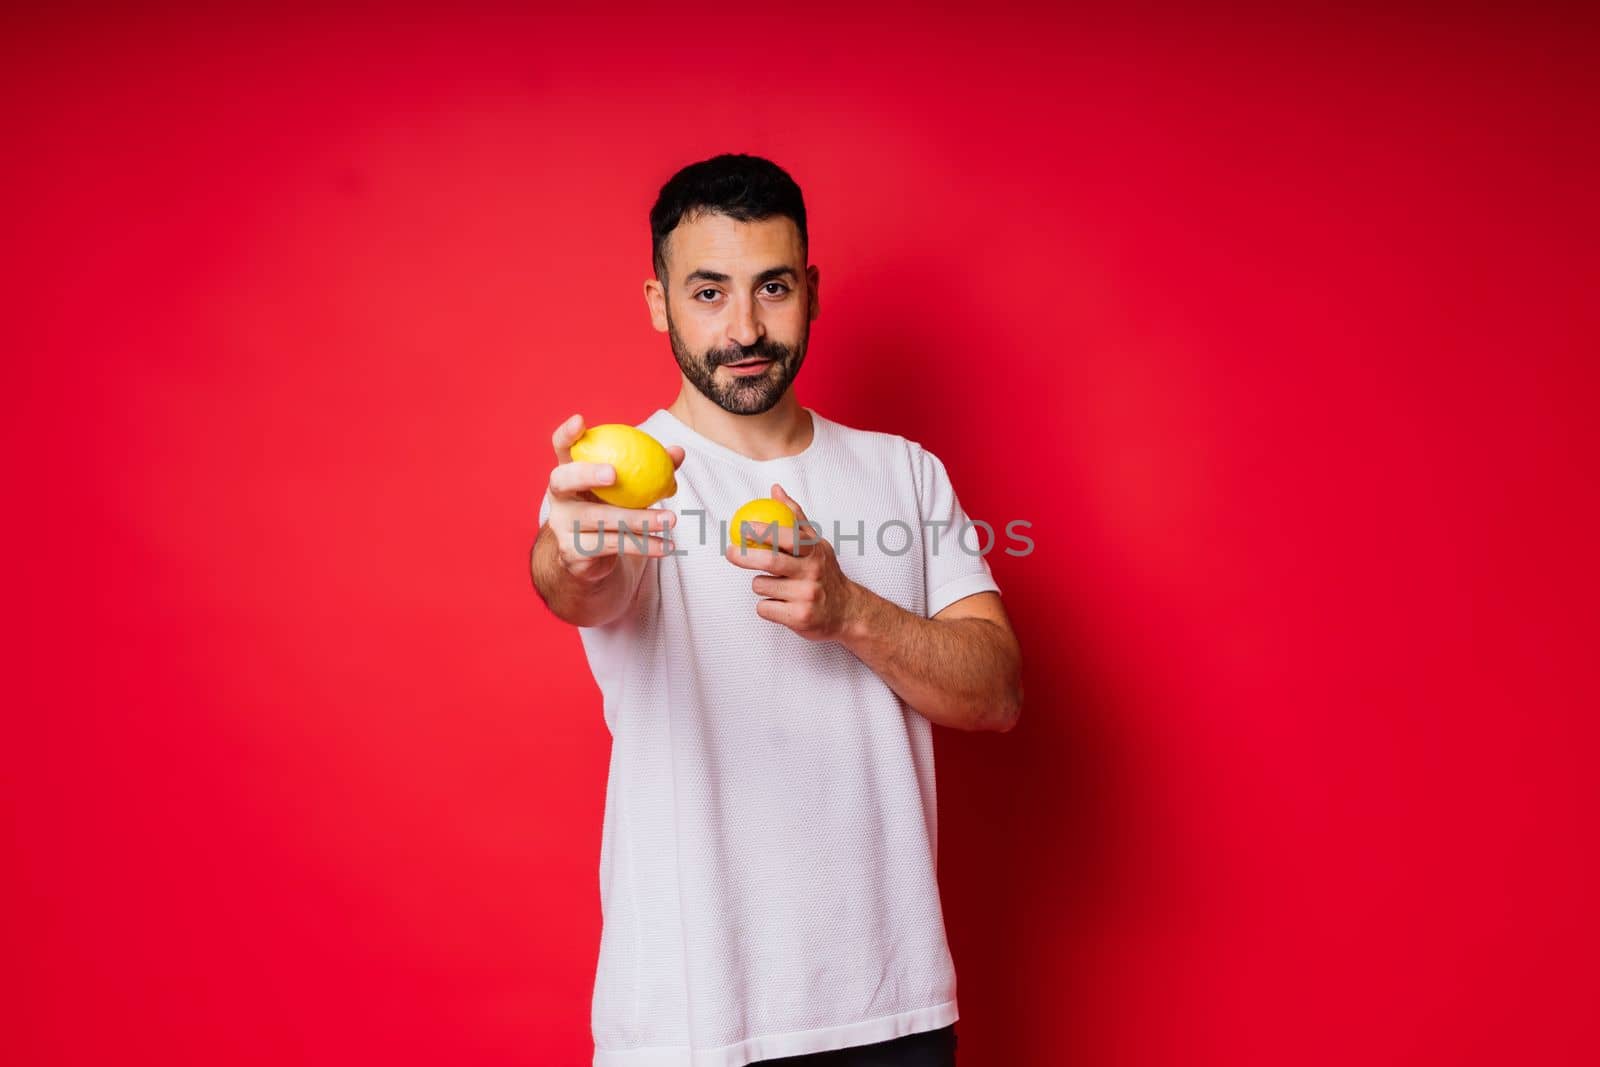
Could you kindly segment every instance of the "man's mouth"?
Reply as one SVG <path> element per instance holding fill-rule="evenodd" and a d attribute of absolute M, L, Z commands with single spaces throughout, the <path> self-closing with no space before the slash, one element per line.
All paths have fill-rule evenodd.
<path fill-rule="evenodd" d="M 757 373 L 763 370 L 774 361 L 770 359 L 757 358 L 724 365 L 737 374 L 744 375 Z"/>

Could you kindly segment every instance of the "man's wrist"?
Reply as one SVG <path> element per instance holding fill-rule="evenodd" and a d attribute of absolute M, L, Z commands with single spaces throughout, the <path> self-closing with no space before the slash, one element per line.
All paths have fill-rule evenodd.
<path fill-rule="evenodd" d="M 851 595 L 838 641 L 854 651 L 870 639 L 872 635 L 883 628 L 880 616 L 884 607 L 893 605 L 853 580 L 850 584 Z"/>

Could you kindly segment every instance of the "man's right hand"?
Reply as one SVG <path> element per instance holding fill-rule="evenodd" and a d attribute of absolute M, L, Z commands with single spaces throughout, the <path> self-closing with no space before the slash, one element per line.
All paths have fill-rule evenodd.
<path fill-rule="evenodd" d="M 556 429 L 552 438 L 557 464 L 550 474 L 548 488 L 551 504 L 547 522 L 557 539 L 560 563 L 571 575 L 589 584 L 601 581 L 617 568 L 622 555 L 661 557 L 672 548 L 664 536 L 676 522 L 676 514 L 667 508 L 630 509 L 607 504 L 591 493 L 594 487 L 612 484 L 616 470 L 609 464 L 574 462 L 569 447 L 586 431 L 582 415 L 573 415 Z M 666 446 L 676 470 L 686 457 L 682 446 Z M 647 535 L 641 548 L 639 534 Z M 633 532 L 624 537 L 622 529 Z"/>

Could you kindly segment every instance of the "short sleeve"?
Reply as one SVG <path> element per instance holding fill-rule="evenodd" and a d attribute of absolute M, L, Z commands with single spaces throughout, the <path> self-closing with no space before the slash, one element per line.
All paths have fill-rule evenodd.
<path fill-rule="evenodd" d="M 995 546 L 995 534 L 986 522 L 973 524 L 962 508 L 944 465 L 936 455 L 913 442 L 914 466 L 922 525 L 927 616 L 931 618 L 951 604 L 970 595 L 986 591 L 1001 592 L 984 555 Z"/>

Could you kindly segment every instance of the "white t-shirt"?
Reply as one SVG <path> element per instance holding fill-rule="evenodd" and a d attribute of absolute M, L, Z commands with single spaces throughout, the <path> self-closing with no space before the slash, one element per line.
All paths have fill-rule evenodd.
<path fill-rule="evenodd" d="M 758 462 L 705 438 L 660 408 L 638 427 L 686 451 L 674 495 L 657 505 L 678 512 L 674 556 L 648 560 L 630 611 L 606 626 L 579 628 L 612 740 L 600 859 L 602 932 L 592 1004 L 595 1067 L 740 1067 L 754 1061 L 866 1044 L 942 1027 L 957 1020 L 956 981 L 936 881 L 937 823 L 932 725 L 841 643 L 811 641 L 755 613 L 754 571 L 726 561 L 727 521 L 738 506 L 780 484 L 832 545 L 846 576 L 915 615 L 930 617 L 960 598 L 998 588 L 984 555 L 995 539 L 967 522 L 941 460 L 903 436 L 846 427 L 812 412 L 814 440 L 797 455 Z"/>

